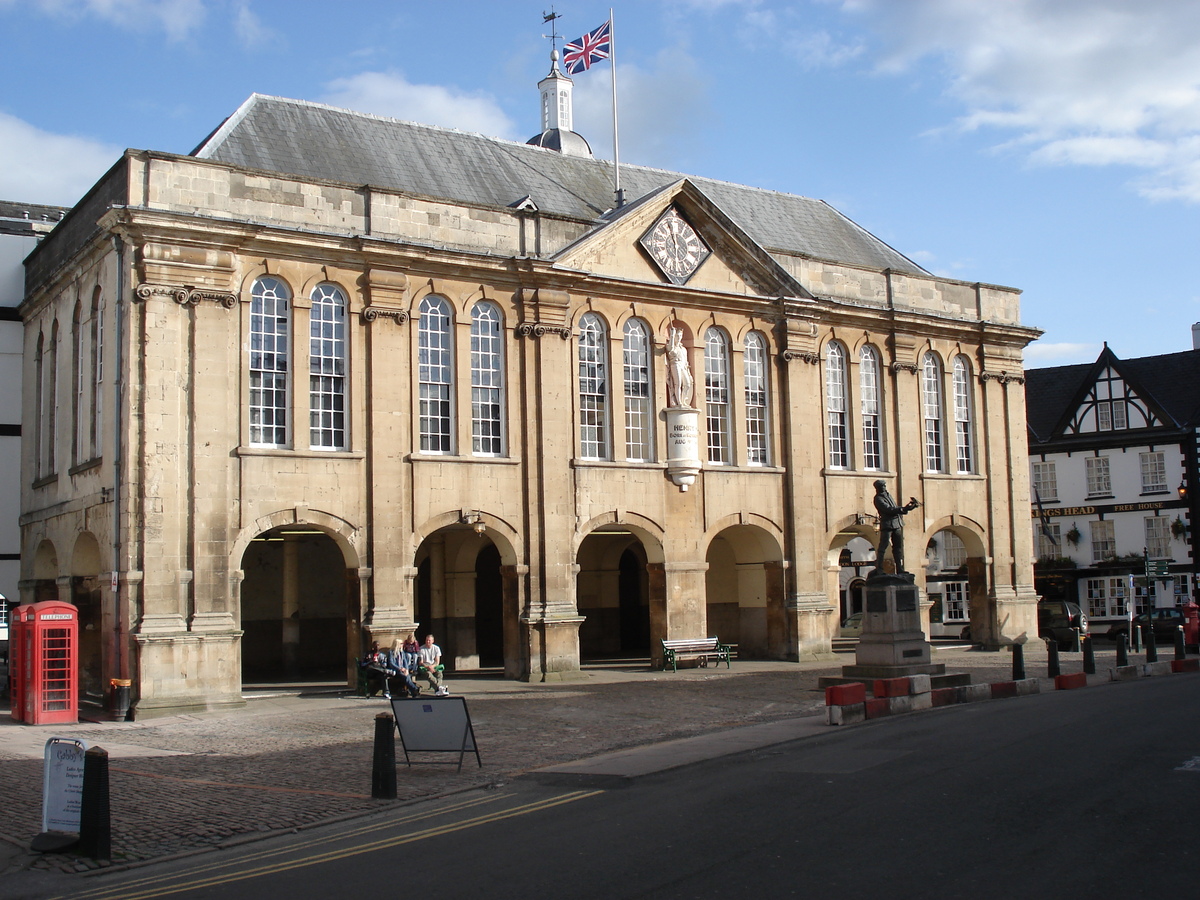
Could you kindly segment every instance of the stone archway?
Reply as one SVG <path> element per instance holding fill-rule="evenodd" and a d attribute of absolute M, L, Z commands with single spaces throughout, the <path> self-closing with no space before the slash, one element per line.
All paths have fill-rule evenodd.
<path fill-rule="evenodd" d="M 995 611 L 995 598 L 991 596 L 988 583 L 987 551 L 979 532 L 957 516 L 934 522 L 927 532 L 925 547 L 925 574 L 927 598 L 930 602 L 928 629 L 929 636 L 966 637 L 973 642 L 991 646 L 999 640 L 999 625 Z"/>
<path fill-rule="evenodd" d="M 267 529 L 248 542 L 241 559 L 242 580 L 240 588 L 239 623 L 242 630 L 242 682 L 328 679 L 341 681 L 346 675 L 348 658 L 358 655 L 359 607 L 357 578 L 338 543 L 325 531 L 310 525 L 296 524 Z"/>
<path fill-rule="evenodd" d="M 577 555 L 576 595 L 578 612 L 584 619 L 579 632 L 581 661 L 611 658 L 643 659 L 652 657 L 651 582 L 646 549 L 640 537 L 631 530 L 614 523 L 597 528 L 581 541 Z"/>
<path fill-rule="evenodd" d="M 706 558 L 708 566 L 705 576 L 708 636 L 716 636 L 724 643 L 737 645 L 739 658 L 786 659 L 790 654 L 789 632 L 784 604 L 784 584 L 782 550 L 776 538 L 766 530 L 756 525 L 733 525 L 718 532 L 710 542 Z"/>
<path fill-rule="evenodd" d="M 79 622 L 78 666 L 79 670 L 79 698 L 81 704 L 103 705 L 105 695 L 104 670 L 104 616 L 103 603 L 104 593 L 100 580 L 100 550 L 96 537 L 85 531 L 77 537 L 72 553 L 70 582 L 71 602 L 77 607 Z"/>

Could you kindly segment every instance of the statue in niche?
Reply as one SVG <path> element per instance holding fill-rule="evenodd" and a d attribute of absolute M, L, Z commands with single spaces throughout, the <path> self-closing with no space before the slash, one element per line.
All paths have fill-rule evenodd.
<path fill-rule="evenodd" d="M 875 560 L 877 571 L 882 572 L 883 560 L 889 545 L 891 546 L 897 575 L 904 576 L 903 518 L 907 513 L 919 507 L 920 503 L 914 497 L 904 506 L 898 505 L 887 490 L 886 481 L 877 480 L 873 483 L 876 490 L 874 505 L 879 517 L 880 538 Z"/>
<path fill-rule="evenodd" d="M 689 365 L 687 350 L 683 343 L 683 330 L 676 327 L 669 327 L 666 348 L 668 405 L 673 408 L 693 408 L 691 404 L 694 384 Z"/>

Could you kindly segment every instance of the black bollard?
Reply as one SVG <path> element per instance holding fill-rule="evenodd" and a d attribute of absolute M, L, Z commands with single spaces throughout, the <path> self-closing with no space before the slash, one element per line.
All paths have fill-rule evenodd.
<path fill-rule="evenodd" d="M 1012 657 L 1012 678 L 1014 681 L 1026 679 L 1026 673 L 1023 652 L 1023 644 L 1019 643 L 1015 643 L 1011 645 Z"/>
<path fill-rule="evenodd" d="M 1123 633 L 1117 635 L 1116 664 L 1119 667 L 1129 666 L 1128 657 L 1127 636 Z"/>
<path fill-rule="evenodd" d="M 1057 641 L 1051 640 L 1047 642 L 1048 655 L 1047 670 L 1047 677 L 1054 678 L 1061 674 L 1059 658 L 1059 651 Z"/>
<path fill-rule="evenodd" d="M 84 773 L 80 812 L 80 833 L 77 850 L 81 855 L 103 860 L 111 859 L 111 830 L 108 752 L 99 747 L 92 747 L 86 751 L 84 759 Z"/>
<path fill-rule="evenodd" d="M 1154 636 L 1152 624 L 1148 622 L 1144 627 L 1144 632 L 1143 636 L 1145 647 L 1146 663 L 1153 663 L 1158 661 L 1158 657 L 1155 636 Z"/>
<path fill-rule="evenodd" d="M 375 718 L 375 729 L 372 780 L 372 797 L 376 799 L 396 799 L 397 793 L 394 721 L 390 713 L 379 713 Z"/>
<path fill-rule="evenodd" d="M 1131 647 L 1134 652 L 1141 652 L 1140 637 L 1140 626 L 1131 623 L 1130 630 L 1130 639 Z"/>
<path fill-rule="evenodd" d="M 1175 660 L 1181 660 L 1186 659 L 1186 649 L 1184 639 L 1184 635 L 1182 627 L 1177 627 L 1175 631 L 1174 638 Z"/>
<path fill-rule="evenodd" d="M 1071 628 L 1071 642 L 1069 650 L 1071 652 L 1080 652 L 1080 629 L 1076 628 Z"/>
<path fill-rule="evenodd" d="M 1082 639 L 1083 665 L 1083 671 L 1087 674 L 1092 675 L 1096 674 L 1096 670 L 1095 657 L 1093 643 L 1090 636 L 1086 636 Z"/>

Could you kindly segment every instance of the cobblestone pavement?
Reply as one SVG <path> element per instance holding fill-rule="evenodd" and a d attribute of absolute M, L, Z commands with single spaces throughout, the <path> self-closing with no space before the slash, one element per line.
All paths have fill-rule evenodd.
<path fill-rule="evenodd" d="M 26 726 L 13 723 L 6 710 L 0 709 L 0 873 L 31 867 L 69 872 L 142 861 L 216 846 L 261 834 L 338 820 L 461 790 L 500 783 L 534 769 L 615 750 L 785 718 L 822 714 L 825 700 L 816 682 L 854 660 L 852 654 L 839 653 L 836 660 L 818 663 L 735 661 L 732 669 L 694 668 L 671 673 L 630 666 L 588 668 L 577 682 L 531 685 L 490 677 L 450 676 L 451 693 L 466 697 L 483 763 L 479 769 L 471 757 L 460 773 L 451 765 L 405 767 L 398 741 L 398 800 L 384 801 L 370 798 L 375 715 L 391 711 L 384 700 L 359 698 L 333 690 L 248 692 L 245 709 L 124 723 L 82 723 L 72 726 Z M 41 747 L 49 736 L 73 737 L 109 749 L 113 848 L 112 863 L 99 863 L 67 853 L 38 855 L 27 852 L 28 842 L 41 829 Z M 968 672 L 977 684 L 1011 678 L 1011 654 L 937 648 L 934 658 L 952 672 Z M 1039 645 L 1025 649 L 1029 675 L 1046 675 L 1046 650 Z M 1080 671 L 1079 654 L 1063 654 L 1063 671 Z M 1113 664 L 1100 646 L 1098 666 Z"/>

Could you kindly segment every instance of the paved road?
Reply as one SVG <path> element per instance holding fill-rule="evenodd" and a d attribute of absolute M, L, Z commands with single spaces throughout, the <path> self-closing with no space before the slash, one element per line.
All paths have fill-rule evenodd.
<path fill-rule="evenodd" d="M 96 889 L 69 894 L 87 900 L 288 896 L 300 900 L 425 890 L 440 899 L 558 897 L 605 900 L 702 897 L 947 898 L 1194 896 L 1200 879 L 1200 715 L 1200 678 L 1166 677 L 955 708 L 871 723 L 635 778 L 531 774 L 513 783 L 249 847 L 90 880 Z"/>

